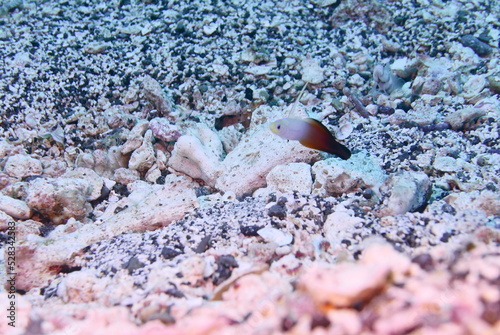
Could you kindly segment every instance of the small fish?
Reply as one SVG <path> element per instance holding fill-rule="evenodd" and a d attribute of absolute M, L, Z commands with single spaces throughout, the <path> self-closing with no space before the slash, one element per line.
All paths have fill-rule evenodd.
<path fill-rule="evenodd" d="M 332 134 L 322 123 L 317 120 L 310 118 L 301 119 L 297 118 L 285 118 L 271 123 L 270 126 L 271 131 L 283 138 L 290 140 L 298 140 L 303 145 L 310 148 L 326 152 L 331 154 L 336 155 L 345 160 L 349 159 L 351 155 L 350 150 L 346 147 L 338 142 L 336 140 Z"/>

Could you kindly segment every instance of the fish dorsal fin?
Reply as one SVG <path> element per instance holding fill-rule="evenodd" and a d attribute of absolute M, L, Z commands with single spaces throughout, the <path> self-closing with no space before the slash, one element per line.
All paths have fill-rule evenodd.
<path fill-rule="evenodd" d="M 294 117 L 294 115 L 293 115 L 297 107 L 298 103 L 300 100 L 306 88 L 308 83 L 306 83 L 301 90 L 292 108 L 288 114 L 288 117 Z"/>

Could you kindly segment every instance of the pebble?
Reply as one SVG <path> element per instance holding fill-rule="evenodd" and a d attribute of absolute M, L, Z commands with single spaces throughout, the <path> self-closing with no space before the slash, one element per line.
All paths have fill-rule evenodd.
<path fill-rule="evenodd" d="M 175 125 L 170 123 L 169 121 L 164 118 L 153 118 L 149 123 L 149 128 L 151 129 L 153 136 L 164 141 L 168 142 L 172 142 L 177 140 L 181 135 L 179 127 Z"/>
<path fill-rule="evenodd" d="M 280 219 L 284 219 L 286 216 L 286 206 L 282 204 L 274 204 L 276 205 L 272 205 L 268 210 L 268 215 L 271 217 L 276 217 Z"/>
<path fill-rule="evenodd" d="M 144 172 L 151 168 L 156 161 L 155 152 L 152 142 L 152 131 L 148 130 L 144 136 L 141 146 L 133 151 L 129 161 L 128 167 L 132 170 L 136 170 L 140 172 Z"/>
<path fill-rule="evenodd" d="M 428 176 L 423 173 L 405 171 L 390 176 L 380 190 L 384 198 L 381 208 L 376 212 L 376 216 L 381 217 L 391 215 L 398 215 L 413 211 L 425 205 L 431 189 L 431 183 Z"/>
<path fill-rule="evenodd" d="M 472 35 L 463 35 L 460 40 L 462 44 L 466 47 L 470 47 L 478 56 L 483 57 L 487 56 L 492 53 L 492 48 L 487 44 L 483 42 L 476 37 Z"/>
<path fill-rule="evenodd" d="M 73 178 L 86 180 L 91 186 L 91 192 L 88 197 L 88 200 L 91 201 L 95 200 L 101 197 L 101 193 L 104 185 L 104 181 L 102 177 L 97 174 L 94 170 L 86 168 L 78 168 L 67 172 L 61 177 L 66 178 Z"/>
<path fill-rule="evenodd" d="M 122 184 L 123 185 L 127 185 L 135 181 L 140 180 L 140 175 L 138 171 L 125 168 L 120 168 L 116 170 L 115 171 L 112 178 L 112 179 L 118 183 Z"/>
<path fill-rule="evenodd" d="M 451 113 L 445 117 L 444 121 L 450 125 L 452 129 L 457 130 L 468 130 L 475 121 L 485 115 L 486 113 L 484 110 L 476 108 L 471 107 L 467 107 L 455 111 Z"/>
<path fill-rule="evenodd" d="M 321 83 L 324 79 L 323 69 L 320 66 L 318 61 L 310 58 L 306 58 L 301 62 L 302 68 L 302 80 L 307 83 L 313 84 L 317 84 Z"/>
<path fill-rule="evenodd" d="M 0 210 L 12 217 L 12 218 L 24 220 L 30 218 L 32 215 L 32 211 L 24 201 L 12 198 L 8 196 L 0 194 Z"/>
<path fill-rule="evenodd" d="M 275 228 L 269 227 L 264 227 L 257 232 L 259 236 L 260 236 L 265 240 L 270 243 L 274 243 L 278 245 L 280 247 L 287 245 L 289 245 L 293 240 L 293 235 L 287 232 L 284 232 Z"/>
<path fill-rule="evenodd" d="M 54 224 L 64 224 L 68 219 L 73 218 L 80 220 L 84 220 L 91 209 L 90 205 L 87 201 L 92 191 L 91 183 L 83 179 L 69 178 L 62 178 L 52 179 L 38 178 L 30 182 L 27 189 L 26 202 L 30 208 L 39 212 L 43 215 L 52 220 Z"/>
<path fill-rule="evenodd" d="M 127 141 L 123 144 L 120 151 L 124 155 L 129 153 L 140 147 L 143 142 L 143 137 L 145 133 L 149 127 L 149 122 L 145 121 L 146 120 L 142 120 L 136 123 L 136 124 L 129 133 L 127 137 Z"/>
<path fill-rule="evenodd" d="M 436 157 L 434 161 L 433 166 L 436 170 L 443 172 L 456 172 L 462 169 L 460 165 L 455 158 L 446 156 L 439 156 L 441 157 Z"/>
<path fill-rule="evenodd" d="M 340 308 L 351 307 L 356 303 L 361 303 L 369 300 L 381 289 L 386 285 L 389 272 L 389 268 L 374 265 L 368 266 L 362 266 L 350 263 L 341 263 L 334 266 L 330 265 L 314 265 L 306 269 L 299 282 L 299 287 L 305 292 L 310 295 L 317 305 L 332 308 Z"/>
<path fill-rule="evenodd" d="M 463 90 L 466 95 L 466 97 L 471 97 L 476 95 L 480 93 L 487 85 L 487 81 L 484 75 L 473 75 L 465 82 L 463 86 Z"/>
<path fill-rule="evenodd" d="M 179 138 L 175 144 L 171 157 L 168 162 L 169 167 L 177 171 L 184 173 L 189 176 L 196 179 L 202 179 L 208 186 L 213 186 L 224 170 L 220 161 L 222 157 L 223 151 L 222 144 L 217 134 L 204 125 L 200 125 L 192 130 L 192 135 L 184 135 Z"/>
<path fill-rule="evenodd" d="M 168 96 L 161 86 L 160 83 L 150 76 L 147 75 L 142 78 L 141 84 L 142 82 L 143 92 L 146 98 L 158 112 L 162 116 L 166 116 L 170 118 L 174 118 L 173 111 L 173 105 Z"/>
<path fill-rule="evenodd" d="M 41 175 L 43 171 L 42 163 L 38 160 L 27 155 L 21 154 L 16 154 L 9 157 L 5 163 L 4 172 L 10 176 L 18 178 L 22 178 L 32 176 Z"/>

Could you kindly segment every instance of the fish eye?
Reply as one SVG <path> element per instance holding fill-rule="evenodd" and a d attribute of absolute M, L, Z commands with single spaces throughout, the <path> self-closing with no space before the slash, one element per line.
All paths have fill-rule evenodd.
<path fill-rule="evenodd" d="M 276 128 L 279 130 L 281 127 L 282 126 L 278 124 Z"/>

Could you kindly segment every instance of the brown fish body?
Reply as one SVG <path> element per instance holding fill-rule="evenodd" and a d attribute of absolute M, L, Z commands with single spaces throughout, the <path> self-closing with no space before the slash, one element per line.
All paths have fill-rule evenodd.
<path fill-rule="evenodd" d="M 337 156 L 345 160 L 350 158 L 351 154 L 350 150 L 336 140 L 331 132 L 319 121 L 311 118 L 300 119 L 294 118 L 285 118 L 272 123 L 270 127 L 273 132 L 284 138 L 291 140 L 298 140 L 303 145 L 310 148 L 326 152 Z"/>

